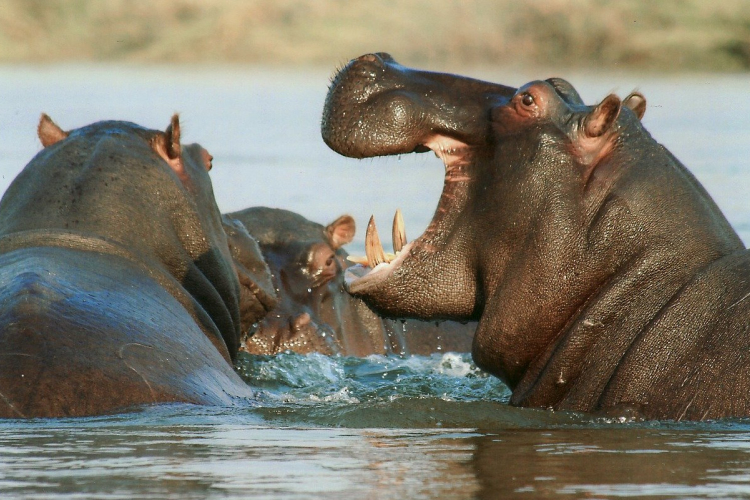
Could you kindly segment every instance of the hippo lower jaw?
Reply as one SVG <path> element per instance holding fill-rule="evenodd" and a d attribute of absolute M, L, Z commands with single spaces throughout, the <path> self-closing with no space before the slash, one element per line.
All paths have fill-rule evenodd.
<path fill-rule="evenodd" d="M 345 283 L 348 291 L 354 294 L 365 293 L 370 288 L 377 288 L 378 284 L 386 279 L 399 268 L 409 254 L 414 245 L 414 241 L 405 245 L 396 255 L 394 259 L 389 262 L 382 262 L 373 267 L 368 267 L 358 264 L 347 269 L 345 273 Z"/>
<path fill-rule="evenodd" d="M 445 178 L 440 200 L 430 223 L 424 233 L 407 244 L 405 238 L 397 235 L 404 232 L 402 227 L 398 227 L 399 212 L 394 219 L 394 252 L 388 255 L 383 251 L 373 219 L 368 226 L 365 242 L 367 259 L 359 258 L 351 259 L 361 264 L 348 268 L 345 273 L 345 284 L 348 291 L 367 300 L 383 314 L 401 316 L 402 312 L 379 302 L 399 303 L 398 310 L 404 305 L 404 295 L 417 295 L 420 288 L 426 286 L 438 290 L 442 288 L 439 282 L 442 276 L 464 276 L 462 260 L 454 255 L 455 243 L 452 239 L 460 232 L 460 218 L 472 179 L 470 171 L 475 149 L 461 141 L 447 136 L 435 135 L 423 143 L 424 149 L 433 151 L 435 155 L 443 161 L 445 169 Z M 465 319 L 474 306 L 462 306 L 460 314 L 454 307 L 451 312 L 443 311 L 441 306 L 435 306 L 432 313 L 448 319 Z M 471 295 L 471 287 L 465 287 L 467 297 Z M 425 314 L 416 313 L 417 318 Z"/>

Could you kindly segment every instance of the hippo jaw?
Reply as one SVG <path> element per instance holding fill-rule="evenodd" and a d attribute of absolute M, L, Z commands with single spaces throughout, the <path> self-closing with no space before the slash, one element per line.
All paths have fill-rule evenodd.
<path fill-rule="evenodd" d="M 461 319 L 473 317 L 476 306 L 476 278 L 470 252 L 469 237 L 462 229 L 463 224 L 461 220 L 468 197 L 469 187 L 472 182 L 471 167 L 472 148 L 449 137 L 436 137 L 425 145 L 444 161 L 445 167 L 444 187 L 434 217 L 423 234 L 399 248 L 394 243 L 394 253 L 387 256 L 383 253 L 373 219 L 367 227 L 366 246 L 369 261 L 366 266 L 355 266 L 348 268 L 345 276 L 348 292 L 360 296 L 381 313 L 394 316 L 439 317 L 449 319 Z M 434 303 L 423 302 L 424 290 L 434 290 L 439 293 Z M 398 216 L 394 220 L 394 236 L 403 231 L 397 222 Z M 373 258 L 373 254 L 384 256 Z"/>
<path fill-rule="evenodd" d="M 384 258 L 370 259 L 371 272 L 359 267 L 351 268 L 346 275 L 349 292 L 362 298 L 380 314 L 396 317 L 459 319 L 478 318 L 478 298 L 480 294 L 474 255 L 476 246 L 469 228 L 466 208 L 474 179 L 474 164 L 491 150 L 492 134 L 490 115 L 493 108 L 508 101 L 516 93 L 514 88 L 464 77 L 416 70 L 400 66 L 388 54 L 367 54 L 352 61 L 335 75 L 327 97 L 322 120 L 322 136 L 330 147 L 343 155 L 358 158 L 431 151 L 442 160 L 445 166 L 444 188 L 432 221 L 423 234 L 404 248 L 389 262 Z M 366 244 L 368 251 L 383 254 L 376 237 L 369 234 Z"/>

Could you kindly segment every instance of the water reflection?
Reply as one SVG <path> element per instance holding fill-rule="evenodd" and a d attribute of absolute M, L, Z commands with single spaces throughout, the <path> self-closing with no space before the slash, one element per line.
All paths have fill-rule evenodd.
<path fill-rule="evenodd" d="M 687 498 L 750 496 L 750 433 L 719 433 L 616 428 L 608 429 L 535 431 L 527 432 L 501 432 L 471 439 L 476 447 L 471 463 L 481 488 L 477 498 L 498 498 L 498 492 L 507 492 L 509 497 L 543 498 L 588 497 L 602 498 L 625 497 L 652 498 Z"/>
<path fill-rule="evenodd" d="M 137 426 L 132 417 L 40 428 L 35 423 L 4 427 L 0 433 L 0 491 L 7 495 L 42 498 L 53 492 L 56 497 L 245 498 L 250 492 L 254 498 L 362 497 L 367 498 L 606 498 L 627 497 L 650 498 L 693 498 L 750 496 L 750 432 L 742 431 L 685 430 L 642 428 L 619 424 L 596 428 L 503 430 L 483 431 L 460 429 L 449 431 L 432 430 L 304 428 L 272 427 L 251 423 L 246 413 L 216 415 L 199 424 L 185 416 L 191 411 L 184 407 L 175 418 L 163 410 L 156 412 L 166 425 L 146 424 L 157 415 L 136 417 Z M 237 421 L 232 424 L 209 422 L 213 419 Z"/>
<path fill-rule="evenodd" d="M 152 430 L 133 425 L 123 426 L 48 428 L 44 433 L 28 432 L 34 426 L 0 434 L 4 449 L 14 449 L 0 458 L 0 489 L 6 494 L 35 498 L 54 491 L 57 496 L 77 495 L 116 498 L 146 497 L 157 498 L 166 496 L 183 498 L 244 497 L 251 491 L 255 497 L 307 498 L 311 495 L 324 494 L 326 498 L 341 498 L 378 492 L 378 498 L 440 498 L 461 497 L 471 485 L 471 474 L 463 464 L 471 457 L 472 444 L 464 441 L 455 447 L 456 438 L 437 437 L 430 431 L 366 430 L 273 428 L 256 426 L 206 425 L 165 426 Z"/>

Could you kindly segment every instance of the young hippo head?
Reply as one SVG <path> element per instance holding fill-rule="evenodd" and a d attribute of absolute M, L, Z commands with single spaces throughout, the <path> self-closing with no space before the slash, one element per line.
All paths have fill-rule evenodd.
<path fill-rule="evenodd" d="M 322 119 L 322 137 L 335 150 L 352 158 L 432 149 L 445 163 L 445 184 L 435 215 L 424 234 L 404 247 L 391 262 L 378 263 L 372 271 L 349 282 L 349 290 L 385 315 L 481 320 L 472 346 L 476 363 L 505 380 L 514 391 L 513 403 L 591 410 L 625 348 L 660 308 L 700 267 L 743 246 L 709 197 L 678 161 L 651 139 L 640 123 L 646 100 L 638 93 L 622 101 L 612 94 L 595 106 L 586 106 L 570 83 L 557 78 L 533 82 L 518 89 L 447 75 L 407 70 L 385 55 L 367 55 L 351 62 L 333 80 Z"/>
<path fill-rule="evenodd" d="M 251 332 L 241 347 L 251 354 L 274 354 L 288 350 L 303 354 L 314 352 L 329 354 L 364 355 L 383 351 L 383 321 L 362 303 L 343 291 L 343 269 L 348 265 L 345 259 L 347 255 L 342 246 L 350 242 L 355 232 L 354 220 L 349 215 L 343 215 L 326 226 L 310 221 L 298 214 L 286 210 L 261 207 L 252 207 L 226 216 L 240 221 L 257 240 L 272 273 L 279 300 L 278 304 Z"/>

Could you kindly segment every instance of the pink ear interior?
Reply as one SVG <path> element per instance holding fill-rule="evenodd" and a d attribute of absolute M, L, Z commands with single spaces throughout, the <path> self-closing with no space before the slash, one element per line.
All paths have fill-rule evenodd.
<path fill-rule="evenodd" d="M 164 133 L 158 132 L 152 143 L 152 148 L 183 180 L 186 174 L 181 155 L 180 130 L 179 118 L 177 114 L 174 114 L 168 127 Z"/>
<path fill-rule="evenodd" d="M 69 133 L 62 130 L 48 115 L 43 113 L 41 116 L 37 131 L 38 132 L 38 136 L 42 144 L 45 148 L 50 146 L 68 137 Z"/>
<path fill-rule="evenodd" d="M 647 103 L 646 99 L 641 93 L 634 91 L 623 100 L 623 105 L 627 107 L 633 111 L 639 120 L 641 120 L 645 114 Z"/>
<path fill-rule="evenodd" d="M 619 115 L 621 107 L 621 101 L 616 95 L 610 94 L 585 118 L 584 125 L 584 131 L 588 137 L 599 137 L 613 125 Z"/>
<path fill-rule="evenodd" d="M 343 215 L 327 226 L 325 231 L 330 244 L 335 250 L 342 246 L 351 242 L 355 235 L 356 227 L 354 219 L 349 215 Z"/>

